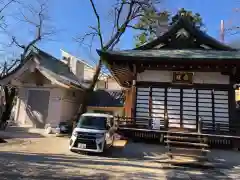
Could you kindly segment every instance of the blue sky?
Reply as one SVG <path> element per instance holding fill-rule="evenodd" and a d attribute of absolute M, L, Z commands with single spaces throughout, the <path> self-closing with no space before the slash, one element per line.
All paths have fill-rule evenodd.
<path fill-rule="evenodd" d="M 44 50 L 59 58 L 60 56 L 60 49 L 62 49 L 72 53 L 89 62 L 92 63 L 97 59 L 97 56 L 94 49 L 98 47 L 98 41 L 94 42 L 92 54 L 88 49 L 87 46 L 81 46 L 73 39 L 89 31 L 89 26 L 93 26 L 96 24 L 96 20 L 90 5 L 89 0 L 50 0 L 48 15 L 51 19 L 50 25 L 54 27 L 58 32 L 55 36 L 51 37 L 51 40 L 45 39 L 40 45 Z M 240 23 L 236 20 L 240 13 L 234 13 L 234 8 L 240 7 L 240 1 L 236 0 L 163 0 L 164 2 L 160 5 L 160 9 L 167 10 L 171 12 L 175 12 L 180 8 L 185 8 L 185 9 L 200 13 L 206 26 L 208 34 L 218 39 L 220 38 L 220 20 L 223 19 L 227 27 Z M 104 35 L 104 40 L 107 41 L 107 38 L 111 32 L 111 16 L 109 16 L 109 11 L 112 0 L 95 0 L 101 19 Z M 10 32 L 16 36 L 20 41 L 24 43 L 31 39 L 33 34 L 29 30 L 29 26 L 26 26 L 18 20 L 12 18 L 9 26 Z M 122 38 L 118 47 L 123 49 L 132 48 L 134 43 L 134 31 L 128 30 Z M 238 39 L 238 36 L 232 36 L 228 35 L 224 40 L 229 43 Z M 11 9 L 15 16 L 18 15 L 16 6 L 12 6 Z M 32 0 L 27 0 L 32 3 Z"/>

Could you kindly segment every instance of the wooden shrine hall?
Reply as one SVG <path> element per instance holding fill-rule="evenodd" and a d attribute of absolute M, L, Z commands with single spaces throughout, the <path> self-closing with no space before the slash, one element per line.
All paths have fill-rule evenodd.
<path fill-rule="evenodd" d="M 238 89 L 237 85 L 240 80 L 240 52 L 237 50 L 222 43 L 211 37 L 196 27 L 186 17 L 181 17 L 175 24 L 171 26 L 167 32 L 154 40 L 135 49 L 118 51 L 97 51 L 110 71 L 120 85 L 126 89 L 125 112 L 125 117 L 120 118 L 128 120 L 124 127 L 127 132 L 143 133 L 147 136 L 153 138 L 161 138 L 162 133 L 177 132 L 182 135 L 197 134 L 203 136 L 208 137 L 208 141 L 213 143 L 219 141 L 224 144 L 232 147 L 236 144 L 240 130 L 240 114 L 235 97 L 235 93 Z M 171 142 L 168 140 L 164 142 Z"/>

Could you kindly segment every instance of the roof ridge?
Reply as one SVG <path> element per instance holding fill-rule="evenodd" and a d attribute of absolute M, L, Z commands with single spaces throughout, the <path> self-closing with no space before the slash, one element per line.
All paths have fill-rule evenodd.
<path fill-rule="evenodd" d="M 155 39 L 154 40 L 142 45 L 139 47 L 132 49 L 133 50 L 145 50 L 154 47 L 158 45 L 163 41 L 167 39 L 172 34 L 176 32 L 177 32 L 178 29 L 181 28 L 181 24 L 185 28 L 192 33 L 196 34 L 199 33 L 198 37 L 201 36 L 206 38 L 204 39 L 208 39 L 210 40 L 212 44 L 219 45 L 220 48 L 218 49 L 224 49 L 229 51 L 233 51 L 237 50 L 215 39 L 209 35 L 193 25 L 187 17 L 183 16 L 182 16 L 173 24 L 172 24 L 168 30 L 160 36 L 159 36 Z"/>
<path fill-rule="evenodd" d="M 68 69 L 69 69 L 69 72 L 71 72 L 71 71 L 68 65 L 63 62 L 59 59 L 53 56 L 49 53 L 46 52 L 39 48 L 35 46 L 34 47 L 40 52 L 37 54 L 41 56 L 41 54 L 47 56 L 51 58 L 51 60 L 52 60 L 64 66 Z"/>

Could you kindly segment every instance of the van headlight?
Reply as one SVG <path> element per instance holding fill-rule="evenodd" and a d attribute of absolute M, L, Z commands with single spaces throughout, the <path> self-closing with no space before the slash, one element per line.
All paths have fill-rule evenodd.
<path fill-rule="evenodd" d="M 77 136 L 78 134 L 75 130 L 72 134 L 72 136 L 78 137 Z"/>

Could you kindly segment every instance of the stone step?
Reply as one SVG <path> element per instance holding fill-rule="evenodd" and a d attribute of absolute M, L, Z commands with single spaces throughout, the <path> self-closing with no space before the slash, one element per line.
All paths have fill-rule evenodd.
<path fill-rule="evenodd" d="M 202 140 L 200 138 L 196 137 L 190 137 L 184 136 L 186 137 L 180 136 L 174 136 L 168 135 L 163 137 L 167 138 L 165 139 L 172 140 L 182 141 L 186 141 L 191 142 L 189 141 L 194 142 L 199 142 Z"/>
<path fill-rule="evenodd" d="M 166 154 L 170 157 L 171 155 L 173 158 L 176 157 L 187 157 L 195 159 L 207 159 L 207 157 L 205 156 L 195 154 L 191 154 L 179 153 L 168 153 Z"/>
<path fill-rule="evenodd" d="M 170 140 L 172 141 L 168 140 L 164 142 L 171 145 L 179 145 L 188 146 L 203 147 L 208 147 L 208 144 L 200 143 L 185 142 L 176 141 Z"/>
<path fill-rule="evenodd" d="M 196 148 L 190 148 L 176 147 L 172 147 L 170 148 L 174 151 L 184 151 L 182 152 L 186 151 L 186 153 L 189 153 L 189 151 L 192 152 L 210 152 L 210 150 L 201 148 L 202 149 Z"/>

